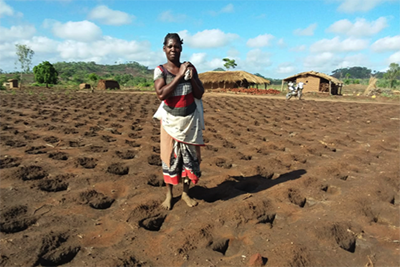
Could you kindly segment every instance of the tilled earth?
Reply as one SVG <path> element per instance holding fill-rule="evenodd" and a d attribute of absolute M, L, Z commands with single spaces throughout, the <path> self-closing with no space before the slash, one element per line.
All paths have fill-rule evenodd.
<path fill-rule="evenodd" d="M 160 208 L 166 190 L 162 178 L 159 154 L 159 123 L 151 118 L 160 103 L 154 93 L 63 93 L 62 92 L 0 94 L 1 137 L 0 148 L 1 199 L 0 230 L 0 266 L 236 266 L 256 265 L 275 266 L 395 266 L 400 263 L 399 226 L 400 106 L 396 104 L 380 104 L 313 101 L 306 98 L 301 101 L 255 97 L 206 94 L 203 99 L 206 125 L 205 138 L 206 146 L 202 151 L 202 176 L 199 183 L 189 191 L 200 204 L 190 209 L 180 198 L 182 185 L 174 187 L 174 204 L 171 212 Z"/>

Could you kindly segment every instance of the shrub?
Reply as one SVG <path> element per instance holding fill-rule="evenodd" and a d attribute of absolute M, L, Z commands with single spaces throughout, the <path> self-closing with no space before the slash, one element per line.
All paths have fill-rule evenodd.
<path fill-rule="evenodd" d="M 7 87 L 3 86 L 3 83 L 7 81 L 7 77 L 5 75 L 1 75 L 3 76 L 0 76 L 0 90 L 6 90 L 6 88 Z"/>

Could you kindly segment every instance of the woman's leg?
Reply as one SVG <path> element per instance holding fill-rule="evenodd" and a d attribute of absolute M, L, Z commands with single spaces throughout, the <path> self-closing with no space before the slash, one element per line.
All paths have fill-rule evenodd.
<path fill-rule="evenodd" d="M 161 204 L 165 209 L 170 210 L 172 206 L 173 190 L 173 185 L 167 183 L 166 186 L 167 190 L 166 197 L 165 201 Z"/>
<path fill-rule="evenodd" d="M 191 179 L 183 179 L 186 181 L 183 181 L 183 190 L 182 194 L 181 199 L 184 200 L 189 207 L 193 207 L 197 205 L 198 203 L 194 199 L 190 198 L 189 194 L 190 180 Z"/>

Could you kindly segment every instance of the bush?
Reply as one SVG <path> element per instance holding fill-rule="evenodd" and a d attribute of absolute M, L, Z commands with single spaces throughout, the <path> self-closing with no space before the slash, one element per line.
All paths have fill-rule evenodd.
<path fill-rule="evenodd" d="M 8 79 L 5 75 L 1 75 L 3 76 L 0 76 L 0 90 L 6 90 L 6 88 L 7 87 L 3 86 L 3 83 L 7 81 Z"/>
<path fill-rule="evenodd" d="M 390 86 L 389 81 L 385 79 L 378 79 L 376 83 L 376 86 L 379 88 L 389 88 Z"/>
<path fill-rule="evenodd" d="M 36 83 L 32 83 L 31 85 L 37 87 L 46 87 L 46 84 L 45 83 L 41 83 L 35 82 Z M 52 87 L 55 85 L 51 84 L 48 84 L 48 87 Z"/>
<path fill-rule="evenodd" d="M 53 84 L 57 84 L 58 77 L 58 73 L 52 64 L 47 61 L 44 61 L 38 65 L 33 68 L 34 75 L 36 83 L 40 83 L 45 84 L 46 88 L 49 85 Z"/>
<path fill-rule="evenodd" d="M 378 79 L 377 83 L 376 84 L 377 87 L 380 88 L 389 88 L 391 87 L 390 82 L 390 80 L 386 79 Z M 396 89 L 400 87 L 400 81 L 398 80 L 394 80 L 392 86 L 393 84 L 393 88 L 391 89 Z"/>
<path fill-rule="evenodd" d="M 155 84 L 154 83 L 147 81 L 148 82 L 143 82 L 138 84 L 137 86 L 140 87 L 151 87 Z"/>

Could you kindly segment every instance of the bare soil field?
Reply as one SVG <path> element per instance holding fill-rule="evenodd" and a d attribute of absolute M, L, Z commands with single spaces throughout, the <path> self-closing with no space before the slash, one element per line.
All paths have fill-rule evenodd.
<path fill-rule="evenodd" d="M 159 207 L 165 196 L 159 156 L 159 123 L 151 118 L 160 103 L 154 93 L 64 93 L 45 90 L 41 93 L 0 93 L 0 178 L 1 209 L 0 214 L 0 266 L 310 266 L 398 266 L 400 255 L 399 173 L 400 159 L 400 105 L 394 102 L 388 104 L 332 101 L 317 101 L 306 96 L 302 101 L 279 98 L 206 93 L 203 100 L 206 129 L 204 133 L 206 145 L 202 152 L 202 177 L 197 185 L 191 187 L 190 193 L 200 204 L 190 209 L 180 198 L 182 186 L 175 186 L 173 209 L 168 212 Z"/>

